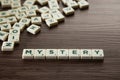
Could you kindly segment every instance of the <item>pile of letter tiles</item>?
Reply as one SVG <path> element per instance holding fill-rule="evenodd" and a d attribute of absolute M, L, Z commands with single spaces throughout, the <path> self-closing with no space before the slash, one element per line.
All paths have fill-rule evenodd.
<path fill-rule="evenodd" d="M 1 47 L 1 51 L 13 51 L 15 46 L 15 44 L 19 44 L 20 42 L 20 36 L 21 32 L 25 30 L 29 33 L 34 35 L 39 33 L 41 30 L 41 23 L 44 22 L 45 22 L 49 29 L 50 28 L 56 26 L 61 22 L 64 22 L 65 20 L 65 16 L 72 16 L 77 8 L 81 9 L 79 10 L 87 9 L 89 8 L 89 4 L 88 1 L 84 0 L 25 0 L 22 4 L 21 0 L 0 0 L 0 2 L 2 10 L 0 12 L 0 41 L 4 42 L 3 43 Z M 65 6 L 62 8 L 60 7 L 60 3 Z"/>

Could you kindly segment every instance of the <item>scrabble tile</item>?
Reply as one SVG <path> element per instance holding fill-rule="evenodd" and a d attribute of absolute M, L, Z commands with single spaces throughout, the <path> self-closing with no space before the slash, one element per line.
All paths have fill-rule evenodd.
<path fill-rule="evenodd" d="M 37 11 L 31 10 L 27 11 L 26 10 L 26 14 L 28 18 L 31 17 L 35 17 L 37 15 L 36 12 Z"/>
<path fill-rule="evenodd" d="M 37 4 L 38 3 L 42 6 L 47 5 L 48 4 L 48 0 L 37 0 Z"/>
<path fill-rule="evenodd" d="M 10 29 L 9 32 L 9 34 L 18 35 L 20 34 L 20 29 Z"/>
<path fill-rule="evenodd" d="M 21 12 L 25 12 L 29 9 L 28 8 L 27 6 L 23 6 L 19 8 L 18 9 L 21 14 Z"/>
<path fill-rule="evenodd" d="M 41 17 L 31 17 L 31 22 L 32 24 L 41 25 L 42 19 L 41 21 Z"/>
<path fill-rule="evenodd" d="M 1 4 L 2 8 L 10 8 L 11 6 L 11 1 L 9 0 L 1 0 Z"/>
<path fill-rule="evenodd" d="M 63 11 L 65 15 L 70 15 L 74 14 L 74 9 L 70 7 L 65 7 L 67 8 L 63 8 Z"/>
<path fill-rule="evenodd" d="M 7 22 L 11 24 L 13 24 L 17 22 L 17 20 L 15 16 L 10 16 L 12 17 L 7 17 Z"/>
<path fill-rule="evenodd" d="M 23 18 L 18 22 L 21 24 L 26 24 L 24 25 L 29 26 L 31 21 L 31 20 L 27 18 Z"/>
<path fill-rule="evenodd" d="M 11 8 L 13 9 L 21 7 L 21 3 L 15 2 L 13 3 L 11 3 Z"/>
<path fill-rule="evenodd" d="M 64 21 L 65 17 L 63 15 L 59 10 L 55 9 L 50 9 L 49 13 L 53 16 L 52 17 L 60 22 L 60 21 Z"/>
<path fill-rule="evenodd" d="M 16 15 L 14 14 L 19 14 L 19 13 L 18 9 L 10 9 L 12 10 L 8 10 L 9 15 L 14 16 Z"/>
<path fill-rule="evenodd" d="M 3 31 L 0 31 L 0 39 L 1 41 L 5 41 L 7 39 L 8 35 L 8 33 Z"/>
<path fill-rule="evenodd" d="M 14 42 L 3 42 L 1 49 L 1 51 L 13 51 L 14 49 Z"/>
<path fill-rule="evenodd" d="M 67 6 L 67 3 L 74 1 L 72 0 L 61 0 L 63 4 Z"/>
<path fill-rule="evenodd" d="M 41 29 L 40 26 L 39 26 L 32 24 L 31 26 L 27 28 L 27 31 L 32 34 L 38 34 L 36 33 L 40 32 Z"/>
<path fill-rule="evenodd" d="M 70 1 L 72 2 L 68 2 L 67 5 L 68 6 L 74 8 L 78 8 L 79 7 L 77 2 L 75 1 Z"/>
<path fill-rule="evenodd" d="M 28 16 L 23 12 L 15 15 L 18 20 L 23 19 L 21 18 L 26 18 Z"/>
<path fill-rule="evenodd" d="M 13 42 L 17 44 L 21 43 L 20 42 L 20 34 L 9 34 L 8 38 L 8 42 Z"/>
<path fill-rule="evenodd" d="M 34 59 L 34 49 L 24 49 L 22 55 L 22 59 Z"/>
<path fill-rule="evenodd" d="M 62 13 L 57 9 L 50 9 L 49 12 L 50 14 L 54 14 L 57 13 L 55 14 L 60 13 L 58 14 Z"/>
<path fill-rule="evenodd" d="M 29 6 L 29 10 L 32 10 L 37 11 L 38 10 L 38 6 L 36 5 L 32 5 L 34 6 Z"/>
<path fill-rule="evenodd" d="M 46 53 L 46 49 L 35 49 L 34 52 L 35 52 L 34 55 L 34 59 L 45 59 Z"/>
<path fill-rule="evenodd" d="M 40 14 L 44 13 L 48 13 L 49 12 L 49 8 L 45 6 L 43 7 L 39 9 L 38 8 L 38 12 L 42 13 Z"/>
<path fill-rule="evenodd" d="M 68 59 L 69 54 L 68 49 L 58 49 L 58 59 Z"/>
<path fill-rule="evenodd" d="M 104 51 L 101 49 L 92 49 L 92 59 L 94 60 L 98 59 L 99 60 L 103 60 L 104 58 Z"/>
<path fill-rule="evenodd" d="M 31 6 L 35 4 L 36 0 L 27 0 L 22 4 L 25 6 Z"/>
<path fill-rule="evenodd" d="M 56 59 L 57 57 L 57 49 L 46 49 L 46 59 Z"/>
<path fill-rule="evenodd" d="M 1 11 L 0 13 L 0 17 L 6 17 L 10 16 L 9 12 L 7 11 Z"/>
<path fill-rule="evenodd" d="M 0 18 L 0 24 L 2 24 L 7 23 L 7 22 L 6 18 Z"/>
<path fill-rule="evenodd" d="M 48 0 L 48 5 L 50 9 L 60 9 L 59 5 L 58 4 L 57 0 Z"/>
<path fill-rule="evenodd" d="M 82 9 L 88 9 L 89 7 L 89 3 L 87 1 L 83 0 L 82 0 L 78 2 L 79 8 Z"/>
<path fill-rule="evenodd" d="M 45 20 L 45 21 L 47 25 L 49 28 L 57 25 L 58 23 L 58 21 L 56 19 L 52 18 L 48 19 Z"/>
<path fill-rule="evenodd" d="M 69 49 L 69 59 L 80 59 L 80 50 L 78 49 Z"/>
<path fill-rule="evenodd" d="M 9 23 L 5 23 L 7 24 L 2 24 L 1 26 L 1 30 L 4 31 L 9 31 L 10 28 L 11 30 L 11 24 Z"/>
<path fill-rule="evenodd" d="M 56 14 L 52 14 L 53 18 L 57 20 L 59 22 L 66 20 L 65 19 L 65 18 L 62 13 L 54 13 Z"/>
<path fill-rule="evenodd" d="M 15 29 L 20 29 L 20 31 L 23 31 L 25 28 L 25 24 L 19 23 L 16 22 L 13 26 L 12 28 Z"/>
<path fill-rule="evenodd" d="M 87 59 L 91 59 L 92 55 L 91 57 L 92 51 L 91 49 L 81 49 L 80 53 L 82 54 L 80 55 L 82 60 Z"/>
<path fill-rule="evenodd" d="M 46 19 L 51 19 L 52 17 L 53 16 L 49 13 L 45 13 L 41 14 L 41 17 L 44 22 Z"/>

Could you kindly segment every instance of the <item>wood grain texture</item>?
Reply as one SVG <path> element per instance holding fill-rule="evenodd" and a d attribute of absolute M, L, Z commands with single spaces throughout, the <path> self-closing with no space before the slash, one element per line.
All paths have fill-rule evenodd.
<path fill-rule="evenodd" d="M 81 11 L 77 9 L 74 16 L 65 18 L 65 22 L 60 24 L 55 28 L 52 29 L 48 29 L 46 25 L 42 23 L 42 29 L 41 33 L 35 36 L 30 34 L 25 31 L 21 34 L 21 40 L 20 45 L 15 46 L 15 51 L 11 53 L 4 53 L 0 51 L 0 80 L 120 80 L 120 28 L 120 0 L 89 0 L 90 6 L 89 10 Z M 70 61 L 23 61 L 21 60 L 22 50 L 25 48 L 81 48 L 100 48 L 104 49 L 105 53 L 105 59 L 103 63 L 80 62 Z M 0 42 L 0 47 L 2 43 L 3 42 Z"/>

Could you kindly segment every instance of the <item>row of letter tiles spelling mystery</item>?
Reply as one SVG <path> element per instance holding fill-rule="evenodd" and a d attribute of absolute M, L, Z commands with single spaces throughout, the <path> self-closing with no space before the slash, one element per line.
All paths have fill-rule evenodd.
<path fill-rule="evenodd" d="M 66 59 L 64 60 L 69 59 L 75 59 L 90 60 L 103 60 L 104 58 L 104 53 L 103 49 L 24 49 L 22 55 L 22 59 L 64 59 L 62 60 Z"/>

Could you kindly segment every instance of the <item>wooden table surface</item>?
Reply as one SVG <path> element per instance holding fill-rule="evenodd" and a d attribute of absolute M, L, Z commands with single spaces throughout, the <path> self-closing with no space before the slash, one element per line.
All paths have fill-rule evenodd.
<path fill-rule="evenodd" d="M 14 52 L 8 52 L 4 53 L 0 51 L 0 80 L 120 80 L 120 0 L 89 0 L 90 6 L 89 10 L 81 11 L 78 8 L 75 12 L 75 15 L 71 17 L 67 17 L 65 18 L 65 22 L 58 25 L 57 27 L 50 29 L 44 24 L 42 24 L 42 30 L 40 34 L 36 35 L 35 36 L 30 34 L 25 31 L 21 34 L 21 40 L 20 45 L 16 45 L 15 50 Z M 104 49 L 105 53 L 105 58 L 103 63 L 86 62 L 72 61 L 22 61 L 21 57 L 23 48 L 77 48 L 82 49 L 87 48 L 91 49 L 92 48 L 100 48 Z M 2 41 L 0 41 L 0 46 L 2 45 Z"/>

